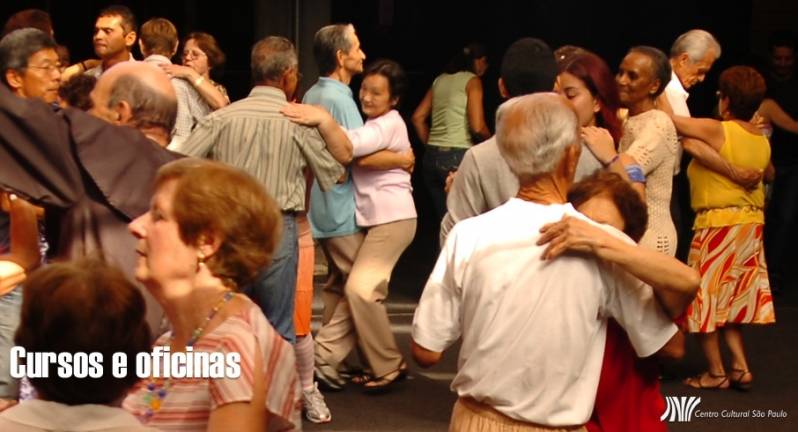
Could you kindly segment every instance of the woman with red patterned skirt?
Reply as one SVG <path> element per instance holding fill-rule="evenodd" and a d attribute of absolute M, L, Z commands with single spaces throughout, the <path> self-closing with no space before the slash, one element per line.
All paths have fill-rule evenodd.
<path fill-rule="evenodd" d="M 688 169 L 692 207 L 697 212 L 688 263 L 701 273 L 702 281 L 697 297 L 687 311 L 685 326 L 690 333 L 696 333 L 708 363 L 707 372 L 685 380 L 685 384 L 695 388 L 725 389 L 731 387 L 743 390 L 750 389 L 753 379 L 745 355 L 740 324 L 768 324 L 776 322 L 763 247 L 764 208 L 765 200 L 763 183 L 748 191 L 721 174 L 715 173 L 693 160 Z M 764 171 L 769 167 L 770 147 L 767 139 L 750 121 L 765 94 L 765 81 L 752 67 L 736 66 L 723 71 L 719 83 L 719 111 L 723 120 L 674 117 L 674 122 L 681 136 L 706 142 L 731 164 Z M 732 353 L 731 367 L 727 372 L 720 353 L 720 332 Z"/>

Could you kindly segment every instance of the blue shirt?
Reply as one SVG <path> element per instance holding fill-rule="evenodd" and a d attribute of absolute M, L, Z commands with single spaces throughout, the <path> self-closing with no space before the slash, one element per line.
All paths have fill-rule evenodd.
<path fill-rule="evenodd" d="M 344 183 L 335 185 L 327 192 L 322 192 L 315 179 L 311 189 L 309 219 L 314 238 L 324 238 L 335 237 L 353 234 L 359 230 L 355 221 L 355 203 L 353 186 L 350 173 Z M 362 127 L 364 123 L 353 98 L 353 94 L 349 86 L 335 79 L 321 77 L 306 93 L 303 99 L 303 103 L 321 105 L 329 111 L 338 124 L 347 129 L 352 129 Z"/>

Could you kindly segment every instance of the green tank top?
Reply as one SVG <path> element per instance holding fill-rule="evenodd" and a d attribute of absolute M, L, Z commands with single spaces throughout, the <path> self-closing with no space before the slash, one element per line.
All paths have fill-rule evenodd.
<path fill-rule="evenodd" d="M 467 111 L 467 99 L 466 86 L 469 80 L 477 75 L 466 71 L 462 71 L 454 74 L 445 73 L 438 76 L 432 84 L 432 102 L 431 125 L 428 141 L 428 145 L 443 147 L 469 148 L 473 144 L 469 130 Z"/>

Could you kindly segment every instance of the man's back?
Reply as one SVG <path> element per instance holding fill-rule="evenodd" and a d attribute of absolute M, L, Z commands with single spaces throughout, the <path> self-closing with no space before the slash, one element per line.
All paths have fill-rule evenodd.
<path fill-rule="evenodd" d="M 629 330 L 630 339 L 641 357 L 653 354 L 674 334 L 675 327 L 659 308 L 650 288 L 613 268 L 592 259 L 565 256 L 552 261 L 540 260 L 544 247 L 536 245 L 540 228 L 546 223 L 558 221 L 565 215 L 584 218 L 569 205 L 543 205 L 514 199 L 487 213 L 461 222 L 452 231 L 426 287 L 414 320 L 413 340 L 428 349 L 441 352 L 440 340 L 450 344 L 463 335 L 458 365 L 459 371 L 451 386 L 462 397 L 470 397 L 487 404 L 509 416 L 523 421 L 552 426 L 578 425 L 586 422 L 592 409 L 602 360 L 607 316 L 613 316 Z"/>
<path fill-rule="evenodd" d="M 229 164 L 245 171 L 260 180 L 283 211 L 301 211 L 305 209 L 304 200 L 305 183 L 303 169 L 309 165 L 323 186 L 330 187 L 342 173 L 343 169 L 330 155 L 317 129 L 298 125 L 290 121 L 280 113 L 280 109 L 287 104 L 285 94 L 277 88 L 266 86 L 256 86 L 249 96 L 211 114 L 201 121 L 193 133 L 178 150 L 188 155 L 208 158 Z"/>
<path fill-rule="evenodd" d="M 459 167 L 450 191 L 447 197 L 447 213 L 441 222 L 440 245 L 444 244 L 448 234 L 454 225 L 462 220 L 479 215 L 503 204 L 509 199 L 516 195 L 519 187 L 518 180 L 512 173 L 499 152 L 494 136 L 482 143 L 471 148 L 467 151 Z"/>
<path fill-rule="evenodd" d="M 198 122 L 212 111 L 210 107 L 195 88 L 186 80 L 182 78 L 172 77 L 171 82 L 176 94 L 178 106 L 176 119 L 174 128 L 172 135 L 173 140 L 172 142 L 175 146 L 189 136 L 193 128 Z M 149 56 L 142 61 L 155 65 L 164 64 L 172 64 L 170 60 L 164 56 L 155 54 Z"/>

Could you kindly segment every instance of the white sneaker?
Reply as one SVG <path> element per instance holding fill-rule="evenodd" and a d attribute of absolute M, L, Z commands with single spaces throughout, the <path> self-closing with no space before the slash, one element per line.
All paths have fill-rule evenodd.
<path fill-rule="evenodd" d="M 305 416 L 310 422 L 317 423 L 327 423 L 331 421 L 331 414 L 329 409 L 326 404 L 324 397 L 318 389 L 318 383 L 314 382 L 313 389 L 302 390 L 303 411 L 305 412 Z"/>

